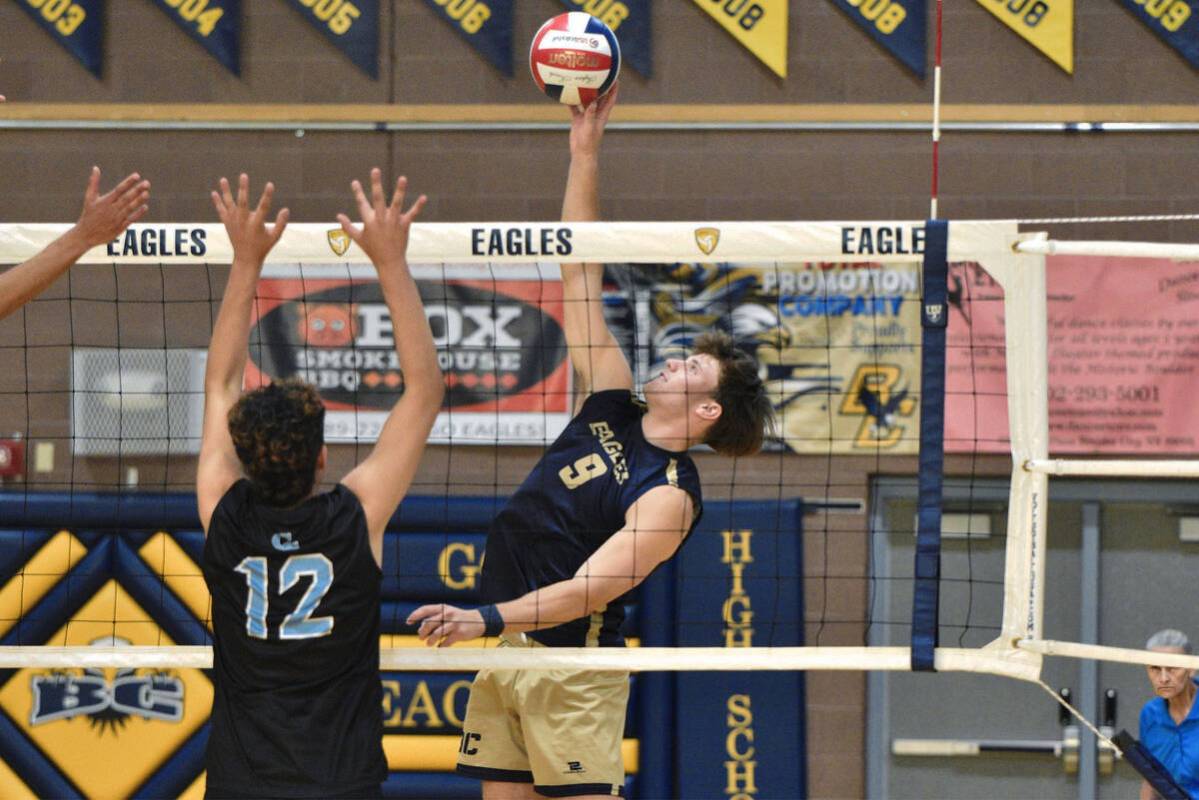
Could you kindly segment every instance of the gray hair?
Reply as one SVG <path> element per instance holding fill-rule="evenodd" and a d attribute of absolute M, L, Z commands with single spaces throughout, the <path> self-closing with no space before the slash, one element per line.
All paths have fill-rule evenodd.
<path fill-rule="evenodd" d="M 1152 649 L 1162 647 L 1172 647 L 1181 648 L 1185 654 L 1190 654 L 1193 652 L 1191 644 L 1187 636 L 1179 630 L 1173 629 L 1163 629 L 1153 634 L 1148 640 L 1146 644 L 1146 649 Z"/>

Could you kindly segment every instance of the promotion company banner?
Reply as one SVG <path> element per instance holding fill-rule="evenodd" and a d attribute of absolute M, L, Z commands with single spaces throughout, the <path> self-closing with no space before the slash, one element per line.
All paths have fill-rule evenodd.
<path fill-rule="evenodd" d="M 1074 0 L 976 0 L 976 2 L 1048 57 L 1069 74 L 1073 74 L 1073 34 Z"/>
<path fill-rule="evenodd" d="M 719 23 L 723 28 L 776 74 L 784 79 L 787 75 L 788 33 L 788 0 L 693 0 L 693 2 Z"/>
<path fill-rule="evenodd" d="M 570 11 L 582 11 L 598 18 L 612 29 L 618 40 L 623 61 L 645 77 L 649 77 L 652 72 L 651 25 L 650 0 L 560 0 Z"/>
<path fill-rule="evenodd" d="M 514 0 L 424 0 L 427 4 L 461 36 L 466 40 L 497 69 L 507 76 L 513 76 L 512 42 L 513 38 Z"/>
<path fill-rule="evenodd" d="M 561 285 L 556 268 L 529 267 L 493 273 L 484 266 L 413 267 L 446 383 L 444 405 L 430 435 L 431 442 L 456 444 L 543 444 L 555 438 L 571 416 L 570 378 L 563 326 Z M 247 387 L 294 375 L 316 386 L 326 406 L 326 440 L 345 442 L 376 440 L 390 410 L 403 392 L 403 380 L 395 345 L 393 324 L 374 272 L 339 266 L 269 267 L 259 283 L 245 380 Z"/>
<path fill-rule="evenodd" d="M 150 0 L 161 10 L 233 74 L 238 76 L 240 68 L 239 61 L 241 10 L 241 0 L 190 0 L 182 3 L 177 0 Z"/>
<path fill-rule="evenodd" d="M 95 76 L 100 77 L 102 70 L 102 52 L 104 0 L 73 0 L 69 2 L 39 2 L 35 0 L 18 0 L 17 4 L 64 48 Z"/>
<path fill-rule="evenodd" d="M 1162 260 L 1055 256 L 1048 257 L 1048 344 L 1049 396 L 1050 451 L 1057 454 L 1192 454 L 1199 451 L 1199 425 L 1195 424 L 1194 397 L 1199 365 L 1199 263 Z M 978 265 L 957 265 L 951 276 L 951 309 L 947 363 L 946 450 L 1009 453 L 1007 393 L 1022 391 L 1006 381 L 1002 292 Z"/>
<path fill-rule="evenodd" d="M 644 379 L 659 371 L 664 360 L 688 349 L 699 335 L 713 329 L 728 332 L 761 363 L 783 441 L 795 452 L 829 454 L 915 454 L 919 443 L 918 406 L 920 375 L 920 284 L 917 263 L 812 263 L 756 265 L 702 263 L 608 268 L 609 284 L 606 300 L 609 325 L 634 363 L 635 374 Z M 897 244 L 911 252 L 919 243 Z"/>
<path fill-rule="evenodd" d="M 833 0 L 834 4 L 845 13 L 911 71 L 921 78 L 925 78 L 926 62 L 926 0 Z"/>
<path fill-rule="evenodd" d="M 1160 38 L 1182 55 L 1193 66 L 1199 68 L 1199 13 L 1199 3 L 1194 0 L 1155 0 L 1151 3 L 1144 0 L 1121 0 L 1119 1 Z"/>
<path fill-rule="evenodd" d="M 379 5 L 377 0 L 300 0 L 288 0 L 289 4 L 341 51 L 360 69 L 372 78 L 378 78 Z"/>

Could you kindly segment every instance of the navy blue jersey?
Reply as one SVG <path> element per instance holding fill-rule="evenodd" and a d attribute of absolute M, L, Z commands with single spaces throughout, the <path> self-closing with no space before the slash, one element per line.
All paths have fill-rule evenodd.
<path fill-rule="evenodd" d="M 702 507 L 699 476 L 693 460 L 684 452 L 672 452 L 653 445 L 644 438 L 641 423 L 645 408 L 628 390 L 608 390 L 589 395 L 579 412 L 550 447 L 490 527 L 481 577 L 481 590 L 487 601 L 496 603 L 514 599 L 534 590 L 573 577 L 581 565 L 625 524 L 625 512 L 648 490 L 666 485 L 679 487 L 693 498 L 696 522 Z M 616 600 L 601 612 L 555 627 L 527 634 L 548 646 L 622 646 L 620 628 L 624 618 L 623 602 Z"/>
<path fill-rule="evenodd" d="M 372 555 L 364 512 L 355 494 L 342 485 L 286 510 L 258 503 L 250 483 L 243 479 L 232 486 L 214 509 L 204 550 L 203 573 L 212 597 L 215 691 L 207 755 L 208 796 L 326 797 L 356 792 L 375 795 L 388 772 L 382 746 L 382 690 L 379 672 L 380 596 L 382 574 Z"/>

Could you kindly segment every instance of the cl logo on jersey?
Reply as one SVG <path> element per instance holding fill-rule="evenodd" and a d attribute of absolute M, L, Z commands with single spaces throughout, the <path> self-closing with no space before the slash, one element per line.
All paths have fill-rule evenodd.
<path fill-rule="evenodd" d="M 720 239 L 720 229 L 711 227 L 703 227 L 695 230 L 694 234 L 696 243 L 700 250 L 706 255 L 711 255 L 717 247 Z"/>
<path fill-rule="evenodd" d="M 347 251 L 350 245 L 351 241 L 348 235 L 342 229 L 338 228 L 327 231 L 327 241 L 332 251 L 338 256 L 344 255 Z"/>
<path fill-rule="evenodd" d="M 292 533 L 286 531 L 273 534 L 271 540 L 272 546 L 277 550 L 286 552 L 300 549 L 300 543 L 292 540 Z"/>

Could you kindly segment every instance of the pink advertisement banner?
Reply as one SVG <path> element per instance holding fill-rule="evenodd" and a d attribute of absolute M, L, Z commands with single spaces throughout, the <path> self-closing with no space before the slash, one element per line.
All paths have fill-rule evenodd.
<path fill-rule="evenodd" d="M 1199 263 L 1162 260 L 1057 256 L 1048 258 L 1048 328 L 1050 452 L 1063 455 L 1171 455 L 1199 453 L 1199 421 L 1194 410 L 1199 382 Z M 951 312 L 947 349 L 946 452 L 1009 452 L 1007 394 L 1022 387 L 1007 383 L 1002 291 L 977 264 L 956 264 L 950 276 Z"/>

